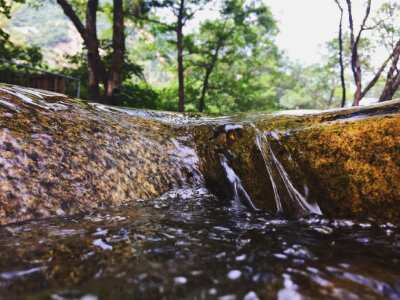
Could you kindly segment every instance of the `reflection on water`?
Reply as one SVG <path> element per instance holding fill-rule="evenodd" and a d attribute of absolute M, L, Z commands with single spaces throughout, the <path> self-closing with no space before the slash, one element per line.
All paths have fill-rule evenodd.
<path fill-rule="evenodd" d="M 255 299 L 276 298 L 280 299 L 321 298 L 400 298 L 400 229 L 392 225 L 352 220 L 329 220 L 317 215 L 290 217 L 276 216 L 260 211 L 251 211 L 235 206 L 225 206 L 203 188 L 172 191 L 159 198 L 149 201 L 139 201 L 131 205 L 91 214 L 28 222 L 0 227 L 0 298 L 7 299 L 11 296 L 62 299 L 119 299 L 126 298 L 149 299 L 178 298 L 201 299 Z"/>

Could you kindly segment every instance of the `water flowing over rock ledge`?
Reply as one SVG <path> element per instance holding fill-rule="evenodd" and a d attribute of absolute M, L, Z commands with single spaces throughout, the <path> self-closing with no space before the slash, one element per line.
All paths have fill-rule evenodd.
<path fill-rule="evenodd" d="M 60 95 L 15 87 L 1 86 L 0 97 L 0 220 L 2 224 L 38 217 L 68 214 L 119 204 L 138 199 L 151 199 L 169 190 L 184 185 L 201 184 L 202 178 L 196 169 L 196 153 L 185 145 L 178 133 L 160 123 L 80 100 L 70 99 Z"/>
<path fill-rule="evenodd" d="M 217 194 L 219 190 L 213 188 L 226 172 L 216 157 L 220 156 L 225 158 L 230 162 L 230 166 L 241 180 L 242 186 L 256 207 L 272 210 L 280 210 L 291 213 L 301 211 L 317 213 L 321 212 L 328 217 L 350 217 L 373 218 L 380 221 L 400 222 L 400 117 L 399 113 L 400 101 L 391 101 L 384 104 L 360 108 L 344 109 L 298 116 L 281 114 L 267 116 L 263 119 L 248 123 L 244 122 L 240 128 L 224 131 L 210 143 L 197 143 L 200 147 L 200 155 L 203 161 L 203 172 L 211 189 Z M 224 191 L 229 194 L 229 186 Z M 201 129 L 198 138 L 202 135 Z"/>
<path fill-rule="evenodd" d="M 171 189 L 185 185 L 199 186 L 204 184 L 222 199 L 235 199 L 252 208 L 291 213 L 302 211 L 337 217 L 369 217 L 382 221 L 400 222 L 400 100 L 374 106 L 300 115 L 256 113 L 217 117 L 169 113 L 148 112 L 108 107 L 47 92 L 4 85 L 0 85 L 0 224 L 40 217 L 73 213 L 121 204 L 138 199 L 151 199 Z"/>

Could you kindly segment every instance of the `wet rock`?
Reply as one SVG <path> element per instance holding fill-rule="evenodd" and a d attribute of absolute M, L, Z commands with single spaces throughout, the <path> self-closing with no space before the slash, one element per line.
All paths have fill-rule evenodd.
<path fill-rule="evenodd" d="M 202 180 L 195 163 L 187 163 L 191 160 L 196 160 L 195 153 L 185 146 L 185 142 L 181 142 L 179 134 L 161 123 L 114 109 L 48 92 L 1 85 L 0 91 L 0 224 L 47 216 L 69 214 L 116 205 L 137 199 L 151 199 L 173 188 L 186 184 L 199 184 Z M 181 148 L 187 149 L 183 158 Z"/>
<path fill-rule="evenodd" d="M 361 108 L 344 109 L 303 115 L 277 114 L 261 117 L 250 123 L 242 122 L 241 133 L 242 137 L 229 140 L 202 136 L 206 128 L 198 128 L 197 138 L 208 142 L 198 143 L 203 169 L 207 183 L 211 190 L 227 195 L 232 194 L 233 187 L 219 178 L 224 178 L 224 172 L 219 161 L 222 156 L 228 158 L 230 166 L 241 180 L 243 187 L 257 207 L 275 211 L 280 209 L 284 212 L 293 213 L 301 211 L 316 212 L 306 206 L 318 206 L 324 215 L 335 217 L 350 217 L 373 218 L 380 221 L 400 222 L 400 118 L 400 101 L 391 101 L 382 104 Z M 262 144 L 256 142 L 261 137 Z"/>
<path fill-rule="evenodd" d="M 400 100 L 368 107 L 295 115 L 290 113 L 268 114 L 263 113 L 230 115 L 222 117 L 141 111 L 109 107 L 48 92 L 5 85 L 0 85 L 0 223 L 4 224 L 34 218 L 69 214 L 117 205 L 140 199 L 152 199 L 167 191 L 184 185 L 201 186 L 204 179 L 208 188 L 221 199 L 243 201 L 247 207 L 287 213 L 310 212 L 335 217 L 359 217 L 400 223 Z"/>

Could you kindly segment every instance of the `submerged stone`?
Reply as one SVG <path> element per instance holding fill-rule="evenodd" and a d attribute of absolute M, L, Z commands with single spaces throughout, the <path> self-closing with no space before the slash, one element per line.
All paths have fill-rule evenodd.
<path fill-rule="evenodd" d="M 184 185 L 200 186 L 205 182 L 208 188 L 222 199 L 240 201 L 251 209 L 263 209 L 288 213 L 308 212 L 335 217 L 359 217 L 400 223 L 400 101 L 392 101 L 374 106 L 294 115 L 289 113 L 269 114 L 262 113 L 233 115 L 222 117 L 138 111 L 105 106 L 48 92 L 5 85 L 0 85 L 0 223 L 4 224 L 34 218 L 75 213 L 127 203 L 139 199 L 152 199 L 167 191 Z"/>

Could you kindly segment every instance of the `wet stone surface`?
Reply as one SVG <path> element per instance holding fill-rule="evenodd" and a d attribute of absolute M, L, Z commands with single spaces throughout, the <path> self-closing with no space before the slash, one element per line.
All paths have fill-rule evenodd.
<path fill-rule="evenodd" d="M 132 110 L 106 106 L 46 92 L 13 86 L 0 85 L 0 232 L 0 299 L 222 299 L 390 299 L 400 299 L 400 227 L 387 222 L 399 223 L 400 100 L 367 108 L 300 115 L 267 114 L 263 113 L 217 117 Z M 218 198 L 203 188 L 205 184 Z"/>
<path fill-rule="evenodd" d="M 250 207 L 295 214 L 299 211 L 318 213 L 335 218 L 372 218 L 377 221 L 400 224 L 400 117 L 400 99 L 367 107 L 350 108 L 321 112 L 282 112 L 270 114 L 265 112 L 216 116 L 135 110 L 102 105 L 49 92 L 0 84 L 0 225 L 27 220 L 81 213 L 132 202 L 138 199 L 150 200 L 172 189 L 184 186 L 206 186 L 221 199 L 234 198 L 244 202 Z"/>
<path fill-rule="evenodd" d="M 0 227 L 0 299 L 28 298 L 33 299 L 120 299 L 124 298 L 145 299 L 296 299 L 303 298 L 346 299 L 400 299 L 400 228 L 389 223 L 379 224 L 363 220 L 328 219 L 315 215 L 295 216 L 291 217 L 272 215 L 264 211 L 250 211 L 236 203 L 224 204 L 202 188 L 191 189 L 187 188 L 173 191 L 150 201 L 139 201 L 126 206 L 84 214 L 25 222 Z"/>
<path fill-rule="evenodd" d="M 148 199 L 156 197 L 169 190 L 183 185 L 198 184 L 202 182 L 202 177 L 196 166 L 197 157 L 188 137 L 156 121 L 156 116 L 140 117 L 145 113 L 108 107 L 87 101 L 72 99 L 54 93 L 0 84 L 0 225 L 35 218 L 64 215 L 117 205 L 141 198 Z M 165 121 L 171 121 L 172 114 L 158 114 L 165 116 Z"/>

